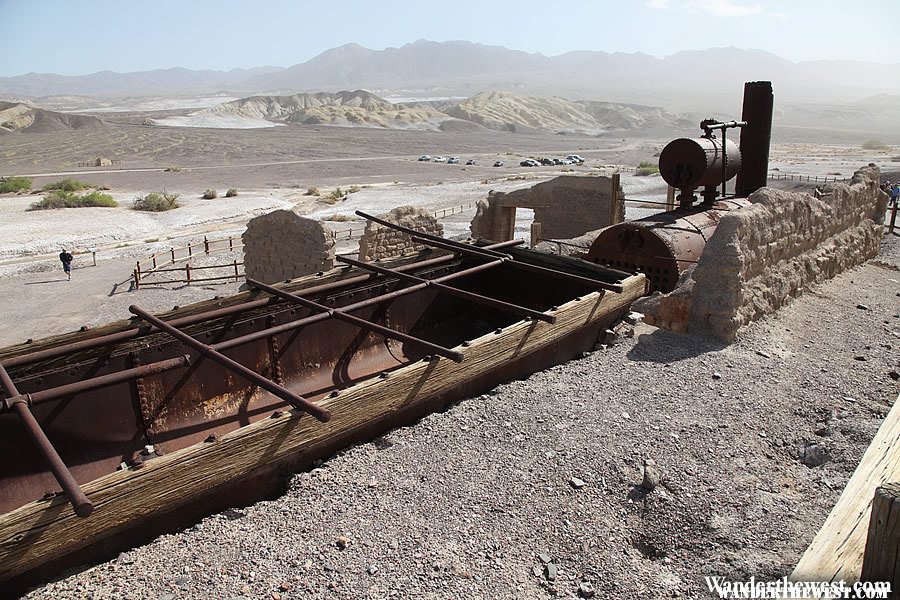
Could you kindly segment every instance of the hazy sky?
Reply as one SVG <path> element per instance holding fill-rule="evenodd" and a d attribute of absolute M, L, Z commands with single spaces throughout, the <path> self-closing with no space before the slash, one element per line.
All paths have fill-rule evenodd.
<path fill-rule="evenodd" d="M 374 49 L 397 46 L 423 38 L 437 41 L 464 40 L 553 55 L 575 50 L 642 52 L 662 58 L 679 50 L 726 46 L 767 50 L 790 60 L 845 59 L 890 63 L 900 62 L 900 0 L 622 0 L 612 1 L 590 0 L 293 0 L 0 0 L 0 76 L 38 73 L 84 74 L 107 69 L 122 72 L 181 66 L 194 69 L 224 69 L 267 65 L 288 66 L 304 61 L 329 48 L 352 42 Z"/>

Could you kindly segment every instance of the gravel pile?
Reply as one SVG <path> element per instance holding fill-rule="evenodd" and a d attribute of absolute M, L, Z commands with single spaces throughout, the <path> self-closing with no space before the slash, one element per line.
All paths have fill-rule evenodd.
<path fill-rule="evenodd" d="M 895 238 L 885 245 L 882 257 L 812 290 L 774 316 L 750 325 L 731 347 L 638 324 L 633 336 L 521 381 L 513 381 L 417 423 L 338 454 L 311 471 L 294 476 L 283 497 L 209 517 L 197 525 L 30 592 L 29 598 L 391 598 L 708 597 L 702 577 L 773 579 L 789 573 L 829 511 L 900 390 L 897 346 L 900 342 L 900 247 Z"/>

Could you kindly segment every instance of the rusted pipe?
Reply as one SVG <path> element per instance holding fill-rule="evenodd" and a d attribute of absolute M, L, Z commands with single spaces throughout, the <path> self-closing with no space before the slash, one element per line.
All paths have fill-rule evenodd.
<path fill-rule="evenodd" d="M 10 410 L 16 412 L 40 452 L 45 459 L 51 471 L 72 505 L 76 515 L 83 518 L 92 514 L 94 508 L 53 446 L 31 412 L 26 401 L 20 396 L 16 387 L 5 368 L 0 364 L 0 381 L 9 399 L 5 401 Z"/>
<path fill-rule="evenodd" d="M 387 276 L 396 277 L 402 280 L 417 283 L 424 283 L 428 286 L 448 294 L 516 314 L 551 323 L 555 323 L 555 316 L 525 307 L 446 285 L 436 280 L 428 280 L 404 273 L 398 273 L 386 268 L 358 261 L 341 256 L 336 256 L 337 260 L 360 268 L 370 270 Z M 494 262 L 494 266 L 499 266 L 503 262 L 499 260 Z"/>
<path fill-rule="evenodd" d="M 308 299 L 262 283 L 251 278 L 247 278 L 248 285 L 284 299 L 304 306 L 311 309 L 321 311 L 331 317 L 352 324 L 365 330 L 370 331 L 389 338 L 420 347 L 438 355 L 448 358 L 457 362 L 461 362 L 465 359 L 462 353 L 386 327 L 347 313 L 339 309 L 333 309 Z"/>
<path fill-rule="evenodd" d="M 330 418 L 330 412 L 318 406 L 308 400 L 297 395 L 246 367 L 176 328 L 152 315 L 139 307 L 133 305 L 129 307 L 129 311 L 207 357 L 219 363 L 225 367 L 292 405 L 299 410 L 309 413 L 322 422 L 327 422 Z"/>
<path fill-rule="evenodd" d="M 186 366 L 190 364 L 190 355 L 184 355 L 175 358 L 152 363 L 142 366 L 124 370 L 97 377 L 28 394 L 32 405 L 43 403 L 48 401 L 126 382 L 146 376 L 164 372 Z"/>
<path fill-rule="evenodd" d="M 152 327 L 138 327 L 89 339 L 61 345 L 34 352 L 5 359 L 2 364 L 8 367 L 14 367 L 71 353 L 122 342 L 132 339 L 152 334 L 158 331 Z M 278 298 L 268 297 L 261 300 L 255 300 L 174 319 L 168 322 L 172 326 L 178 327 L 189 326 L 201 322 L 221 318 L 267 306 L 280 302 Z M 327 292 L 374 279 L 378 276 L 373 273 L 311 287 L 297 292 L 305 296 L 313 295 Z M 396 267 L 396 270 L 404 272 L 451 262 L 459 258 L 454 255 L 445 255 Z M 495 249 L 523 244 L 523 240 L 512 240 L 481 247 L 479 249 Z"/>

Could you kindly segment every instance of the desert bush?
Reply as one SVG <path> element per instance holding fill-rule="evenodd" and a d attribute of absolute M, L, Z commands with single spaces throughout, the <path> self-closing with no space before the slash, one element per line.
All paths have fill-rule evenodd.
<path fill-rule="evenodd" d="M 335 222 L 345 222 L 357 220 L 357 219 L 354 215 L 340 214 L 334 214 L 322 217 L 322 220 L 326 221 Z"/>
<path fill-rule="evenodd" d="M 202 199 L 214 199 L 218 197 L 218 192 L 214 189 L 208 189 L 202 194 Z"/>
<path fill-rule="evenodd" d="M 157 237 L 155 238 L 149 238 L 144 240 L 144 243 L 154 243 L 159 242 L 159 238 Z"/>
<path fill-rule="evenodd" d="M 345 196 L 351 194 L 359 192 L 362 188 L 361 187 L 357 185 L 353 185 L 348 188 L 346 192 Z"/>
<path fill-rule="evenodd" d="M 318 188 L 314 187 L 309 187 L 304 195 L 309 196 L 319 196 L 320 192 Z"/>
<path fill-rule="evenodd" d="M 54 191 L 75 192 L 94 187 L 96 187 L 91 184 L 73 179 L 67 178 L 62 180 L 44 185 L 42 189 L 44 191 Z"/>
<path fill-rule="evenodd" d="M 30 191 L 32 187 L 32 179 L 25 177 L 7 177 L 5 178 L 0 178 L 0 193 L 10 193 L 24 191 Z"/>
<path fill-rule="evenodd" d="M 143 197 L 139 196 L 134 199 L 132 209 L 141 211 L 156 212 L 161 212 L 174 209 L 180 206 L 177 202 L 178 194 L 152 192 L 147 194 Z"/>
<path fill-rule="evenodd" d="M 890 146 L 880 141 L 876 140 L 868 140 L 862 144 L 862 149 L 867 150 L 885 151 L 890 150 Z"/>
<path fill-rule="evenodd" d="M 181 168 L 173 165 L 168 167 L 163 170 L 166 172 L 180 172 Z"/>
<path fill-rule="evenodd" d="M 107 207 L 115 207 L 119 205 L 110 195 L 101 193 L 96 191 L 80 196 L 73 193 L 61 190 L 55 190 L 45 196 L 39 201 L 32 203 L 28 210 L 42 210 L 66 208 Z"/>
<path fill-rule="evenodd" d="M 238 190 L 235 188 L 229 188 L 226 193 L 225 196 L 227 198 L 234 197 L 238 196 Z"/>
<path fill-rule="evenodd" d="M 647 161 L 641 161 L 636 170 L 634 175 L 641 176 L 646 176 L 659 173 L 659 169 L 657 164 Z"/>

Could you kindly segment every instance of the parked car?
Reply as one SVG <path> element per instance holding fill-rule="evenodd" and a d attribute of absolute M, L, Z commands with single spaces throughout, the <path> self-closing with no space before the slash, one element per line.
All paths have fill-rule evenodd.
<path fill-rule="evenodd" d="M 574 163 L 582 163 L 586 160 L 578 155 L 570 155 L 566 157 L 566 158 Z"/>
<path fill-rule="evenodd" d="M 432 157 L 428 155 L 423 155 L 418 158 L 418 161 L 431 161 L 432 159 Z"/>
<path fill-rule="evenodd" d="M 436 156 L 431 160 L 434 162 L 446 162 L 446 159 L 442 156 Z"/>
<path fill-rule="evenodd" d="M 533 167 L 540 166 L 540 163 L 532 159 L 526 159 L 520 162 L 520 166 L 527 167 Z"/>
<path fill-rule="evenodd" d="M 567 163 L 564 163 L 563 159 L 557 158 L 555 158 L 551 160 L 553 160 L 553 164 L 556 165 L 562 165 Z"/>
<path fill-rule="evenodd" d="M 466 165 L 475 165 L 476 163 L 475 159 L 469 159 L 466 161 Z"/>
<path fill-rule="evenodd" d="M 541 158 L 539 162 L 541 163 L 539 164 L 546 166 L 550 166 L 555 164 L 553 159 L 547 158 Z"/>
<path fill-rule="evenodd" d="M 449 157 L 447 161 L 448 164 L 459 164 L 459 158 L 457 157 Z"/>
<path fill-rule="evenodd" d="M 498 160 L 494 162 L 493 167 L 502 167 L 504 163 L 500 160 Z"/>

